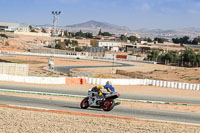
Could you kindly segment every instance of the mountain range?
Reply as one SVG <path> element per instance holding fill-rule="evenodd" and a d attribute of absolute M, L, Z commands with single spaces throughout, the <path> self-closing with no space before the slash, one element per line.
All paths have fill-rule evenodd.
<path fill-rule="evenodd" d="M 130 29 L 129 28 L 124 26 L 120 26 L 112 24 L 105 22 L 101 22 L 93 20 L 90 20 L 90 21 L 78 24 L 63 26 L 57 26 L 58 29 L 66 30 L 72 32 L 76 32 L 81 30 L 84 32 L 91 32 L 95 34 L 98 34 L 99 30 L 101 29 L 102 32 L 109 32 L 115 34 L 122 34 L 127 33 L 134 34 L 138 34 L 142 37 L 152 37 L 150 38 L 159 37 L 163 37 L 170 38 L 186 36 L 192 37 L 196 37 L 200 35 L 200 28 L 190 27 L 191 28 L 174 29 L 170 30 L 156 29 L 138 29 L 134 30 Z M 52 27 L 52 25 L 48 25 L 37 25 L 40 27 Z"/>
<path fill-rule="evenodd" d="M 106 22 L 102 22 L 91 20 L 90 21 L 78 24 L 71 25 L 67 25 L 66 28 L 67 30 L 72 31 L 78 31 L 80 30 L 88 32 L 98 33 L 101 28 L 102 32 L 107 32 L 123 34 L 128 32 L 132 32 L 133 31 L 128 28 L 124 26 L 120 26 L 112 24 Z"/>

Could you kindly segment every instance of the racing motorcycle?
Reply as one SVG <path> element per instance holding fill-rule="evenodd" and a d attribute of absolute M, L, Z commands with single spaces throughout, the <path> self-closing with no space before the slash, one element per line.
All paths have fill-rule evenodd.
<path fill-rule="evenodd" d="M 88 96 L 83 99 L 80 104 L 80 107 L 83 109 L 87 109 L 88 107 L 95 108 L 101 108 L 105 111 L 111 111 L 114 107 L 115 106 L 120 104 L 120 102 L 115 103 L 115 100 L 113 100 L 117 98 L 121 95 L 117 92 L 112 92 L 105 94 L 103 93 L 101 97 L 100 95 L 99 97 L 98 92 L 91 90 L 88 91 Z"/>

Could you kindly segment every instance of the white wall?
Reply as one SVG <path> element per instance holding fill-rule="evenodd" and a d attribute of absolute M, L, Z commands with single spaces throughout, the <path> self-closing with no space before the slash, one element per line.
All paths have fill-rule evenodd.
<path fill-rule="evenodd" d="M 194 90 L 200 90 L 200 84 L 193 84 L 177 82 L 164 81 L 158 80 L 141 79 L 104 79 L 96 78 L 80 77 L 86 79 L 87 79 L 87 83 L 90 84 L 92 84 L 105 85 L 106 81 L 111 81 L 113 85 L 149 85 L 161 87 L 175 88 L 179 89 Z"/>
<path fill-rule="evenodd" d="M 66 82 L 66 78 L 64 77 L 42 77 L 26 76 L 14 76 L 10 75 L 0 74 L 0 80 L 3 81 L 9 81 L 20 82 L 27 83 L 42 84 L 65 84 Z"/>

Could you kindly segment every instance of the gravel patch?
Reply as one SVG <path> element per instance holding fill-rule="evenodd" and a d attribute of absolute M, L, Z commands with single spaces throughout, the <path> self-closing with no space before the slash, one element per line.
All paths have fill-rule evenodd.
<path fill-rule="evenodd" d="M 76 115 L 66 114 L 61 114 L 45 112 L 41 112 L 24 110 L 14 109 L 1 107 L 0 110 L 0 132 L 3 133 L 43 133 L 41 132 L 48 133 L 89 133 L 93 132 L 98 133 L 135 133 L 133 132 L 142 133 L 196 133 L 200 133 L 200 127 L 196 126 L 177 124 L 171 123 L 155 122 L 139 120 L 127 120 L 123 119 L 107 118 L 87 116 Z"/>

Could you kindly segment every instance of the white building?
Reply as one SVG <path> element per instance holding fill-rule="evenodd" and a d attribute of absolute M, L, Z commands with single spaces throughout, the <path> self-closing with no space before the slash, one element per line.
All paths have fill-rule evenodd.
<path fill-rule="evenodd" d="M 93 45 L 96 47 L 101 47 L 106 49 L 109 50 L 116 52 L 118 52 L 120 47 L 121 47 L 121 43 L 120 42 L 108 41 L 98 41 Z"/>
<path fill-rule="evenodd" d="M 9 31 L 14 31 L 12 32 L 17 31 L 21 31 L 28 32 L 29 30 L 29 25 L 25 24 L 14 23 L 0 22 L 0 30 Z"/>

